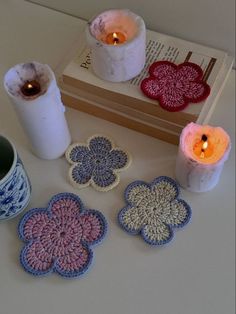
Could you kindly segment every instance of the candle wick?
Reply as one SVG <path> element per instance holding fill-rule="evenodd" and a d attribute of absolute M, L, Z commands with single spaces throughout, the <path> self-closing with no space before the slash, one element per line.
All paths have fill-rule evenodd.
<path fill-rule="evenodd" d="M 203 134 L 201 139 L 202 139 L 203 142 L 205 142 L 209 139 L 208 138 L 205 134 Z"/>
<path fill-rule="evenodd" d="M 201 139 L 203 142 L 203 144 L 201 150 L 200 158 L 204 158 L 205 156 L 205 150 L 206 150 L 208 146 L 208 142 L 207 141 L 208 139 L 206 135 L 204 134 L 203 134 Z"/>
<path fill-rule="evenodd" d="M 119 43 L 119 39 L 118 38 L 114 38 L 113 40 L 114 44 L 115 45 Z"/>

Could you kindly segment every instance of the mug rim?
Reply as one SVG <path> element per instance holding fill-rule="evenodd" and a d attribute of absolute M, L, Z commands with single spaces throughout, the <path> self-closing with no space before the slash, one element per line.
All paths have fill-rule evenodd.
<path fill-rule="evenodd" d="M 0 138 L 2 137 L 4 139 L 8 142 L 11 147 L 13 151 L 13 160 L 12 164 L 10 168 L 6 174 L 1 180 L 0 178 L 0 185 L 6 181 L 10 176 L 15 168 L 17 160 L 17 154 L 16 149 L 14 145 L 7 137 L 0 133 Z"/>

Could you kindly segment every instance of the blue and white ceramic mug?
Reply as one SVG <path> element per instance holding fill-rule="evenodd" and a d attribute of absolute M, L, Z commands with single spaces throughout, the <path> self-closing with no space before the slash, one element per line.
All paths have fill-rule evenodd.
<path fill-rule="evenodd" d="M 19 157 L 14 145 L 5 137 L 0 134 L 0 220 L 10 219 L 18 214 L 26 208 L 29 202 L 31 194 L 31 185 L 29 179 L 25 170 L 22 162 Z"/>

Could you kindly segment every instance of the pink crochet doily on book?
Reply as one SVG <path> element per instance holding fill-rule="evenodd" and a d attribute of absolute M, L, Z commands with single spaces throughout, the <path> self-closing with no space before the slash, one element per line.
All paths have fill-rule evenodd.
<path fill-rule="evenodd" d="M 197 103 L 202 101 L 207 98 L 210 93 L 210 86 L 202 80 L 203 74 L 201 67 L 194 63 L 187 62 L 177 65 L 168 61 L 159 61 L 152 64 L 149 69 L 149 77 L 144 79 L 141 83 L 141 89 L 146 96 L 152 99 L 156 99 L 162 108 L 169 111 L 174 111 L 172 112 L 183 110 L 190 103 Z"/>

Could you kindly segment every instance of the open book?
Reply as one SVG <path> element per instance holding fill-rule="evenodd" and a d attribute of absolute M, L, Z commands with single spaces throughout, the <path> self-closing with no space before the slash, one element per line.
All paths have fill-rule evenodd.
<path fill-rule="evenodd" d="M 159 33 L 147 30 L 146 63 L 142 73 L 128 82 L 116 83 L 104 81 L 96 76 L 93 72 L 91 66 L 91 59 L 90 52 L 85 43 L 81 43 L 81 48 L 76 57 L 66 66 L 60 79 L 60 85 L 64 99 L 65 104 L 111 121 L 115 123 L 118 115 L 124 122 L 117 122 L 119 124 L 139 130 L 143 128 L 145 133 L 150 133 L 152 132 L 145 132 L 145 128 L 141 127 L 136 128 L 130 125 L 141 123 L 147 126 L 156 128 L 167 134 L 171 134 L 173 139 L 171 142 L 177 142 L 179 134 L 184 126 L 188 123 L 192 121 L 202 124 L 208 123 L 217 101 L 229 74 L 233 64 L 233 58 L 228 56 L 226 52 L 207 47 Z M 171 61 L 177 64 L 187 61 L 193 62 L 201 66 L 204 72 L 204 79 L 211 87 L 211 92 L 208 98 L 203 102 L 196 104 L 190 104 L 187 108 L 180 112 L 170 112 L 166 111 L 160 107 L 157 101 L 147 98 L 141 91 L 139 86 L 142 79 L 148 76 L 148 68 L 153 62 L 159 60 L 166 60 Z M 154 134 L 154 136 L 165 139 Z M 133 120 L 132 124 L 129 120 Z"/>

